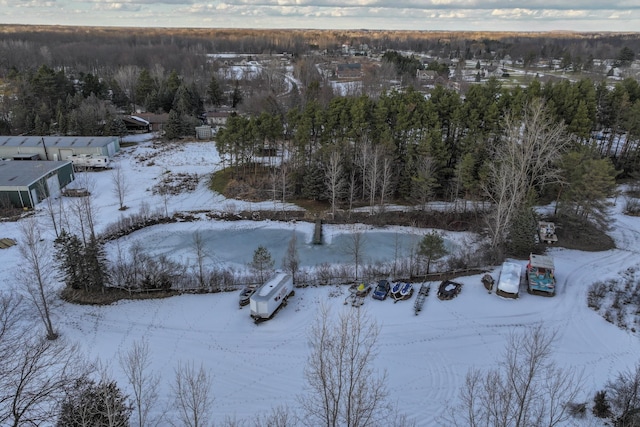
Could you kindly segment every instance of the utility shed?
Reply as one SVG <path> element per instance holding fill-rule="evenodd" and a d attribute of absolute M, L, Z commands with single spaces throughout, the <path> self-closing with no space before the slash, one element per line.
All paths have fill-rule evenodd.
<path fill-rule="evenodd" d="M 55 197 L 60 194 L 61 189 L 74 180 L 73 167 L 71 161 L 0 161 L 0 204 L 7 203 L 18 208 L 33 208 L 39 201 L 51 196 Z"/>
<path fill-rule="evenodd" d="M 0 136 L 0 158 L 12 158 L 19 156 L 39 155 L 41 160 L 66 161 L 68 156 L 84 154 L 93 155 L 91 154 L 112 157 L 120 150 L 119 137 L 114 136 L 16 136 Z"/>

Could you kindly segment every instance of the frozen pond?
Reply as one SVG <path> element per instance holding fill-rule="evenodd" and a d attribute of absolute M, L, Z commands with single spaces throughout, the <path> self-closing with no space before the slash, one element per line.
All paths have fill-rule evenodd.
<path fill-rule="evenodd" d="M 253 227 L 234 227 L 232 222 L 228 228 L 205 228 L 172 230 L 170 226 L 159 226 L 144 232 L 144 236 L 138 236 L 134 239 L 141 243 L 147 252 L 154 255 L 163 254 L 177 260 L 194 262 L 195 258 L 194 238 L 198 233 L 202 240 L 207 258 L 207 264 L 233 264 L 245 266 L 252 260 L 254 251 L 260 246 L 266 247 L 275 261 L 275 267 L 280 268 L 291 240 L 295 234 L 298 256 L 302 267 L 315 266 L 324 263 L 337 264 L 342 263 L 353 264 L 354 231 L 342 230 L 326 232 L 321 245 L 312 244 L 312 225 L 303 231 L 295 229 L 263 227 L 252 223 Z M 422 230 L 402 231 L 372 229 L 359 232 L 361 259 L 363 264 L 379 262 L 386 262 L 409 257 L 416 248 L 426 232 Z M 453 248 L 453 243 L 445 239 L 445 245 L 449 251 Z"/>

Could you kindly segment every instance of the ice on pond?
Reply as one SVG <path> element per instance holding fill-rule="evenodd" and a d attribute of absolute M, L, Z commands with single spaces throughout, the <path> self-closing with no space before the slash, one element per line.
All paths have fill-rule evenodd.
<path fill-rule="evenodd" d="M 275 267 L 280 268 L 292 238 L 295 233 L 297 252 L 301 267 L 310 267 L 325 263 L 334 264 L 349 264 L 354 262 L 353 250 L 356 232 L 341 231 L 319 245 L 312 244 L 309 233 L 287 229 L 254 227 L 254 228 L 201 229 L 197 230 L 202 240 L 208 263 L 219 264 L 233 264 L 245 266 L 252 260 L 254 251 L 260 246 L 264 246 L 270 253 L 275 262 Z M 358 233 L 360 241 L 360 259 L 362 264 L 381 262 L 390 262 L 409 257 L 416 249 L 424 233 L 368 230 Z M 141 242 L 146 251 L 153 255 L 163 254 L 180 261 L 195 260 L 194 240 L 195 230 L 184 230 L 166 231 L 159 228 L 146 234 Z M 453 243 L 445 239 L 445 245 L 450 251 L 453 247 Z"/>

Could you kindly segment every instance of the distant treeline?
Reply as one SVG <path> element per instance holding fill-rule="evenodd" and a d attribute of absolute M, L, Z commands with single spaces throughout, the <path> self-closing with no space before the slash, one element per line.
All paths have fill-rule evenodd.
<path fill-rule="evenodd" d="M 22 69 L 46 64 L 53 67 L 71 67 L 78 71 L 93 72 L 98 68 L 117 65 L 131 65 L 148 68 L 158 65 L 183 74 L 204 61 L 203 54 L 229 52 L 251 54 L 288 53 L 294 55 L 303 55 L 311 50 L 327 53 L 339 53 L 344 44 L 357 49 L 366 45 L 370 52 L 383 53 L 390 50 L 430 53 L 440 57 L 471 59 L 490 58 L 499 60 L 507 56 L 529 60 L 559 58 L 569 55 L 574 58 L 616 58 L 623 47 L 640 53 L 640 33 L 509 32 L 381 31 L 353 30 L 298 30 L 134 28 L 1 25 L 0 29 L 0 76 L 12 68 Z"/>

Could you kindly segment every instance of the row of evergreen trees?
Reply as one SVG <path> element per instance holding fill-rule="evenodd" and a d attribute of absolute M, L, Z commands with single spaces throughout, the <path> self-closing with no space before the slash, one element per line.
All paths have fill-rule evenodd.
<path fill-rule="evenodd" d="M 88 241 L 84 241 L 76 235 L 63 230 L 55 241 L 55 245 L 58 263 L 58 268 L 65 283 L 68 288 L 78 290 L 83 290 L 87 292 L 103 291 L 108 284 L 107 265 L 107 259 L 103 244 L 96 237 L 92 236 Z"/>
<path fill-rule="evenodd" d="M 592 149 L 592 157 L 610 157 L 617 169 L 629 176 L 640 169 L 638 143 L 640 136 L 640 85 L 634 79 L 627 79 L 610 89 L 603 83 L 595 84 L 588 80 L 541 83 L 536 79 L 526 87 L 504 88 L 495 80 L 471 87 L 464 97 L 454 91 L 438 85 L 428 97 L 412 89 L 383 94 L 378 100 L 366 96 L 352 97 L 336 97 L 326 105 L 313 101 L 283 114 L 264 113 L 251 117 L 232 117 L 216 137 L 217 148 L 226 163 L 239 179 L 246 180 L 256 172 L 253 162 L 267 147 L 286 154 L 289 196 L 316 199 L 328 199 L 325 182 L 331 153 L 338 151 L 343 180 L 353 179 L 360 190 L 367 186 L 362 156 L 367 145 L 387 159 L 395 180 L 393 198 L 416 201 L 427 185 L 429 191 L 441 197 L 457 194 L 480 198 L 485 163 L 490 159 L 490 154 L 502 137 L 502 120 L 506 115 L 523 111 L 524 106 L 536 99 L 543 99 L 551 120 L 564 123 L 572 143 L 571 151 L 581 151 L 586 147 Z M 367 200 L 364 191 L 360 198 Z"/>

